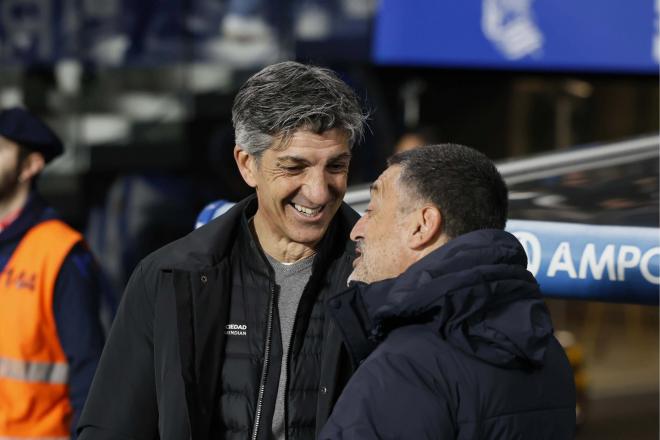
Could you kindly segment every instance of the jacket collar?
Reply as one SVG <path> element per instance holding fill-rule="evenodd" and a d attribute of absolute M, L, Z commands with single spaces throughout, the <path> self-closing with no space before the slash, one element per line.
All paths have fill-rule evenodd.
<path fill-rule="evenodd" d="M 542 364 L 548 338 L 552 333 L 552 326 L 547 309 L 540 296 L 536 280 L 526 269 L 527 260 L 522 246 L 510 233 L 498 230 L 479 230 L 457 237 L 413 265 L 399 277 L 371 284 L 357 283 L 343 295 L 344 299 L 359 296 L 361 305 L 353 299 L 352 319 L 364 324 L 362 335 L 379 341 L 395 328 L 406 325 L 424 323 L 429 325 L 443 338 L 456 347 L 495 365 Z M 348 339 L 361 337 L 357 335 L 345 335 Z M 345 323 L 347 314 L 343 313 Z M 339 327 L 347 325 L 341 322 Z"/>
<path fill-rule="evenodd" d="M 392 318 L 409 318 L 427 313 L 434 307 L 434 303 L 441 300 L 447 295 L 461 294 L 461 287 L 484 282 L 482 275 L 488 271 L 493 276 L 506 276 L 526 279 L 535 285 L 535 281 L 530 273 L 526 271 L 527 257 L 520 243 L 510 233 L 500 230 L 476 230 L 453 239 L 412 265 L 399 277 L 374 283 L 369 286 L 362 284 L 363 296 L 370 316 L 377 326 L 379 322 Z"/>
<path fill-rule="evenodd" d="M 200 271 L 213 268 L 230 255 L 233 246 L 237 243 L 241 249 L 249 254 L 261 258 L 250 259 L 251 268 L 267 274 L 269 266 L 258 243 L 253 238 L 248 225 L 248 219 L 256 213 L 257 205 L 256 195 L 252 195 L 233 206 L 229 211 L 170 245 L 169 251 L 163 254 L 164 261 L 161 267 L 166 270 Z M 359 215 L 346 204 L 342 203 L 320 243 L 314 266 L 321 266 L 337 255 L 343 253 L 353 256 L 354 252 L 354 244 L 346 238 L 355 222 L 359 219 Z"/>
<path fill-rule="evenodd" d="M 358 219 L 358 215 L 348 205 L 342 204 L 335 215 L 322 239 L 319 243 L 314 263 L 313 273 L 318 272 L 318 268 L 327 267 L 330 261 L 343 253 L 354 255 L 354 246 L 348 238 L 351 228 Z M 251 270 L 264 275 L 271 275 L 270 268 L 263 250 L 254 237 L 249 224 L 249 219 L 255 215 L 258 207 L 256 197 L 251 199 L 245 207 L 240 222 L 239 244 L 242 254 L 251 255 L 255 257 L 247 259 L 246 263 Z"/>
<path fill-rule="evenodd" d="M 229 258 L 235 243 L 242 263 L 267 276 L 269 269 L 262 252 L 249 230 L 247 219 L 256 211 L 256 197 L 252 196 L 236 205 L 231 210 L 172 245 L 164 255 L 171 259 L 161 268 L 171 271 L 176 301 L 180 357 L 193 439 L 208 438 L 212 428 L 211 424 L 221 379 L 220 372 L 225 343 L 224 327 L 228 317 L 232 286 L 232 270 Z M 346 237 L 359 215 L 346 205 L 342 205 L 321 243 L 314 263 L 312 277 L 308 284 L 316 292 L 326 281 L 325 277 L 345 277 L 335 269 L 331 275 L 327 272 L 332 260 L 352 257 L 352 245 Z M 306 302 L 304 294 L 299 308 L 312 308 L 316 297 Z M 297 346 L 292 348 L 295 353 L 303 339 L 296 338 Z M 301 315 L 309 316 L 309 311 Z"/>

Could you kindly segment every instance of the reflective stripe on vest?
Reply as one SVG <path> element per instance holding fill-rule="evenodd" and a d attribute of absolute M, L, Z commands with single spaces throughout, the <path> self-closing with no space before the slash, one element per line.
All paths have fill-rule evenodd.
<path fill-rule="evenodd" d="M 4 436 L 0 436 L 0 440 L 70 440 L 70 436 L 52 437 L 18 437 Z"/>
<path fill-rule="evenodd" d="M 44 382 L 54 384 L 66 384 L 68 381 L 68 371 L 70 367 L 65 363 L 30 362 L 0 357 L 0 378 L 13 379 L 28 382 Z"/>
<path fill-rule="evenodd" d="M 83 236 L 59 220 L 49 220 L 32 227 L 21 240 L 0 275 L 0 440 L 11 439 L 65 440 L 70 435 L 73 411 L 70 403 L 68 382 L 69 370 L 67 358 L 60 344 L 53 309 L 54 290 L 61 267 L 66 257 Z"/>

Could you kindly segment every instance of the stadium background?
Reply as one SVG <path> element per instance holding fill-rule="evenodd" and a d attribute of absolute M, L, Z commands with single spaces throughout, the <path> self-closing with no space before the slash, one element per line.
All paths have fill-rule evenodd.
<path fill-rule="evenodd" d="M 428 0 L 246 0 L 232 1 L 210 0 L 1 0 L 0 5 L 0 106 L 24 105 L 47 120 L 66 142 L 66 154 L 51 165 L 39 181 L 40 189 L 72 225 L 84 231 L 116 292 L 120 292 L 135 263 L 150 251 L 190 230 L 201 207 L 216 199 L 236 201 L 249 192 L 235 171 L 232 158 L 231 102 L 238 86 L 263 65 L 288 58 L 332 67 L 357 90 L 372 115 L 366 140 L 355 149 L 349 182 L 356 186 L 375 179 L 402 136 L 414 134 L 428 142 L 449 141 L 471 145 L 499 161 L 562 150 L 578 145 L 604 144 L 659 132 L 658 62 L 660 58 L 659 1 L 598 0 L 547 2 L 536 0 L 487 0 L 467 2 Z M 570 331 L 585 365 L 589 406 L 577 438 L 658 438 L 658 307 L 597 302 L 549 300 L 557 328 Z M 649 176 L 652 189 L 638 195 L 654 206 L 657 221 L 657 163 Z"/>

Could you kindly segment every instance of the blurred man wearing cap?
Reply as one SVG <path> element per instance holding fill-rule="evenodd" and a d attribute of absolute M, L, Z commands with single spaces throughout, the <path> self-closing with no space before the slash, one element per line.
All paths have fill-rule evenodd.
<path fill-rule="evenodd" d="M 73 428 L 84 403 L 103 345 L 103 332 L 99 318 L 99 278 L 95 264 L 79 233 L 63 223 L 38 195 L 34 187 L 34 181 L 47 163 L 63 152 L 62 142 L 42 121 L 24 109 L 12 108 L 0 112 L 0 438 L 32 438 L 66 439 L 74 435 Z"/>

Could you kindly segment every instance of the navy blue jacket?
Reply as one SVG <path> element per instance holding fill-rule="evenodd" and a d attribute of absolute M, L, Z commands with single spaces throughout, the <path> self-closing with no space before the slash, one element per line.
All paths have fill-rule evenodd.
<path fill-rule="evenodd" d="M 101 280 L 97 265 L 87 247 L 81 242 L 74 246 L 63 262 L 56 281 L 53 303 L 53 309 L 59 340 L 69 364 L 69 395 L 74 414 L 73 415 L 71 436 L 75 438 L 75 427 L 86 398 L 104 343 L 104 335 L 99 314 L 100 310 Z M 0 233 L 0 271 L 4 269 L 20 241 L 31 228 L 44 221 L 57 218 L 56 212 L 46 204 L 37 194 L 33 192 L 16 220 Z"/>
<path fill-rule="evenodd" d="M 575 426 L 575 391 L 573 377 L 566 355 L 554 336 L 550 317 L 533 275 L 526 270 L 527 260 L 523 249 L 515 237 L 501 230 L 479 230 L 457 237 L 419 261 L 397 278 L 368 285 L 360 283 L 329 301 L 329 310 L 342 332 L 352 357 L 360 366 L 345 388 L 320 436 L 324 439 L 573 439 Z M 383 341 L 374 349 L 374 341 Z"/>

